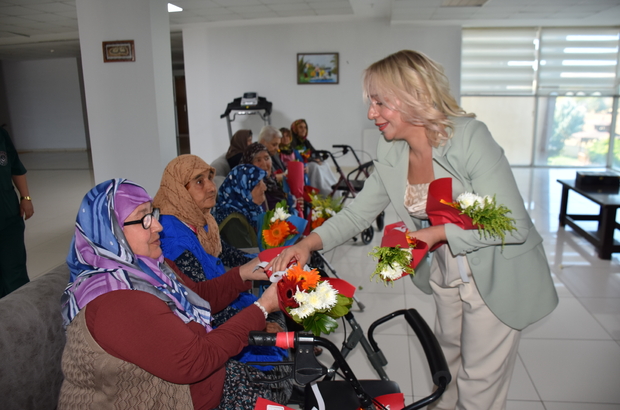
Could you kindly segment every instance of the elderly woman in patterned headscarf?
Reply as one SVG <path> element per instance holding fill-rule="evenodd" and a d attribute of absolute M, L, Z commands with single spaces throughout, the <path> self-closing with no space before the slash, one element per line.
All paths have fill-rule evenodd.
<path fill-rule="evenodd" d="M 306 170 L 308 177 L 310 186 L 318 189 L 320 194 L 326 196 L 331 194 L 334 186 L 338 181 L 336 177 L 328 164 L 313 156 L 315 149 L 308 139 L 308 126 L 305 119 L 298 119 L 292 123 L 291 127 L 292 137 L 292 141 L 291 146 L 299 152 L 306 162 Z"/>
<path fill-rule="evenodd" d="M 241 161 L 242 164 L 250 164 L 258 167 L 265 171 L 267 175 L 263 180 L 266 186 L 266 190 L 265 194 L 267 202 L 267 209 L 274 209 L 277 203 L 285 199 L 289 207 L 289 212 L 295 214 L 295 198 L 285 192 L 283 186 L 277 182 L 273 171 L 272 162 L 272 158 L 268 150 L 263 144 L 257 142 L 249 145 L 245 151 Z"/>
<path fill-rule="evenodd" d="M 224 408 L 253 409 L 258 397 L 267 397 L 284 404 L 288 398 L 281 384 L 254 384 L 251 379 L 265 377 L 264 373 L 230 358 L 247 345 L 249 331 L 264 329 L 267 313 L 277 311 L 278 305 L 275 287 L 267 289 L 256 304 L 251 304 L 217 329 L 212 326 L 211 313 L 219 311 L 241 292 L 249 290 L 252 280 L 267 279 L 262 270 L 254 271 L 255 262 L 230 270 L 215 281 L 196 283 L 176 269 L 171 261 L 164 261 L 158 238 L 162 228 L 158 221 L 159 211 L 152 206 L 152 200 L 143 188 L 127 180 L 119 179 L 100 183 L 84 197 L 77 216 L 75 233 L 67 260 L 71 274 L 69 283 L 61 299 L 62 311 L 67 338 L 62 360 L 64 378 L 58 405 L 59 409 L 88 407 L 87 403 L 96 408 L 171 408 Z"/>
<path fill-rule="evenodd" d="M 265 211 L 266 199 L 265 195 L 266 187 L 264 180 L 267 174 L 263 169 L 250 164 L 241 164 L 232 169 L 218 190 L 217 202 L 213 214 L 218 224 L 223 241 L 237 248 L 254 248 L 258 247 L 257 232 L 257 217 Z"/>

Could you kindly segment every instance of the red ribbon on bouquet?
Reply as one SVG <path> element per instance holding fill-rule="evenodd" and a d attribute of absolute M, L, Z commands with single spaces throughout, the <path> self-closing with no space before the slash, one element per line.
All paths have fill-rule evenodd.
<path fill-rule="evenodd" d="M 304 195 L 304 190 L 305 184 L 304 179 L 305 175 L 304 164 L 298 161 L 289 161 L 287 165 L 288 174 L 287 177 L 287 181 L 291 194 L 297 198 L 302 198 Z M 297 208 L 300 216 L 304 216 L 303 208 L 297 202 Z"/>
<path fill-rule="evenodd" d="M 305 172 L 303 163 L 298 161 L 289 161 L 287 168 L 288 172 L 287 179 L 291 192 L 295 197 L 302 197 L 304 192 L 304 188 L 305 184 L 304 181 Z"/>
<path fill-rule="evenodd" d="M 415 239 L 411 233 L 409 233 L 409 239 L 407 233 L 409 232 L 404 222 L 399 222 L 391 224 L 385 226 L 383 236 L 381 242 L 381 247 L 395 247 L 399 244 L 401 249 L 410 249 L 412 253 L 412 258 L 410 266 L 413 270 L 418 265 L 428 252 L 429 250 L 427 243 L 423 241 Z M 415 248 L 410 248 L 410 241 L 414 241 L 415 245 Z M 409 275 L 406 272 L 401 277 Z"/>
<path fill-rule="evenodd" d="M 426 210 L 430 223 L 434 226 L 447 224 L 449 223 L 454 224 L 465 230 L 477 229 L 478 227 L 474 225 L 471 218 L 450 204 L 454 203 L 452 191 L 452 178 L 440 178 L 431 182 L 429 186 Z M 438 242 L 431 250 L 432 252 L 446 242 Z"/>

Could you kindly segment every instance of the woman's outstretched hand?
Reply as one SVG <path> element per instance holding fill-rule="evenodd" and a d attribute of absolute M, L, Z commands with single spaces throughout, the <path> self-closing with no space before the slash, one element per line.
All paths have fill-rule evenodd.
<path fill-rule="evenodd" d="M 311 233 L 310 235 L 296 244 L 285 249 L 267 265 L 266 269 L 270 269 L 274 272 L 282 271 L 286 270 L 290 262 L 294 260 L 301 266 L 305 265 L 309 259 L 312 251 L 322 249 L 322 239 L 315 233 Z"/>

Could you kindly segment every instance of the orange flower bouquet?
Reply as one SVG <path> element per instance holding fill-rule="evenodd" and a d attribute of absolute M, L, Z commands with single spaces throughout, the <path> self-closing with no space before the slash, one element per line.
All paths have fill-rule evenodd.
<path fill-rule="evenodd" d="M 302 269 L 297 263 L 288 268 L 277 284 L 278 290 L 278 297 L 281 310 L 291 317 L 295 322 L 301 324 L 305 330 L 311 332 L 316 336 L 332 333 L 338 326 L 337 319 L 347 314 L 352 304 L 355 287 L 342 279 L 321 277 L 317 270 L 308 268 Z"/>
<path fill-rule="evenodd" d="M 307 224 L 305 219 L 292 215 L 287 212 L 287 205 L 285 200 L 279 201 L 274 209 L 262 214 L 258 218 L 258 226 L 263 227 L 258 233 L 258 244 L 261 251 L 267 249 L 291 245 L 301 236 Z"/>
<path fill-rule="evenodd" d="M 331 197 L 327 197 L 314 193 L 310 194 L 312 211 L 311 214 L 311 229 L 314 229 L 322 225 L 325 221 L 338 213 L 343 208 L 342 200 Z"/>
<path fill-rule="evenodd" d="M 272 283 L 277 283 L 277 290 L 280 309 L 295 321 L 303 326 L 305 330 L 311 332 L 316 336 L 332 333 L 338 326 L 336 319 L 347 314 L 352 304 L 355 290 L 354 286 L 342 279 L 325 277 L 321 276 L 316 269 L 311 269 L 306 265 L 302 269 L 298 264 L 293 258 L 284 271 L 273 272 L 271 268 L 264 270 Z M 255 269 L 261 268 L 265 269 L 271 260 L 281 253 L 284 248 L 272 248 L 259 253 L 258 257 L 261 262 Z"/>

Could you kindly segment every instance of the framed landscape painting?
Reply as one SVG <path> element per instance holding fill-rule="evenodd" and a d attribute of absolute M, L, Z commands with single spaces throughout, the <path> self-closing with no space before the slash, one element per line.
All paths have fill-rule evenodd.
<path fill-rule="evenodd" d="M 297 53 L 297 84 L 339 84 L 339 53 Z"/>

